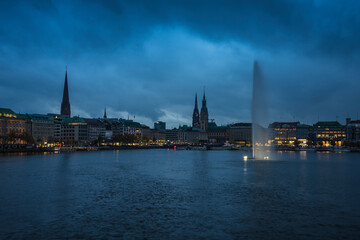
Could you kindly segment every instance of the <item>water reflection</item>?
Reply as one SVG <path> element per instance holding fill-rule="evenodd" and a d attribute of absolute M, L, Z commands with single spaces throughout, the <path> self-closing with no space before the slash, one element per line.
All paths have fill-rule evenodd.
<path fill-rule="evenodd" d="M 295 238 L 330 239 L 348 238 L 359 239 L 360 231 L 360 191 L 358 187 L 360 180 L 358 169 L 360 169 L 359 154 L 325 154 L 293 152 L 274 155 L 277 160 L 256 160 L 242 161 L 243 153 L 234 151 L 174 151 L 149 150 L 145 151 L 118 151 L 28 156 L 3 159 L 0 163 L 0 239 L 98 238 L 197 239 L 226 239 L 253 238 L 291 239 Z"/>
<path fill-rule="evenodd" d="M 306 160 L 307 158 L 307 151 L 300 151 L 300 159 L 302 160 Z"/>

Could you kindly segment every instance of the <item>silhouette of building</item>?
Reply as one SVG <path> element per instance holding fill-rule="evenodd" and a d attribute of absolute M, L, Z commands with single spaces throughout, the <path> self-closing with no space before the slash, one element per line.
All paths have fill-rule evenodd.
<path fill-rule="evenodd" d="M 70 107 L 69 96 L 68 87 L 67 74 L 67 70 L 66 68 L 65 79 L 63 94 L 63 97 L 61 105 L 61 115 L 68 116 L 69 118 L 71 114 Z"/>
<path fill-rule="evenodd" d="M 166 123 L 161 121 L 158 121 L 154 123 L 154 129 L 162 131 L 165 131 L 166 129 Z"/>
<path fill-rule="evenodd" d="M 197 98 L 197 94 L 195 94 L 195 104 L 193 114 L 192 126 L 195 127 L 200 127 L 199 111 L 198 109 Z"/>
<path fill-rule="evenodd" d="M 103 118 L 106 119 L 107 119 L 106 108 L 105 106 L 104 114 Z"/>
<path fill-rule="evenodd" d="M 204 93 L 203 97 L 201 110 L 200 115 L 200 128 L 206 131 L 208 127 L 208 110 L 206 104 L 206 100 L 205 91 L 204 89 Z"/>
<path fill-rule="evenodd" d="M 353 143 L 360 141 L 360 120 L 355 120 L 353 121 L 349 118 L 346 119 L 347 136 L 347 140 Z"/>

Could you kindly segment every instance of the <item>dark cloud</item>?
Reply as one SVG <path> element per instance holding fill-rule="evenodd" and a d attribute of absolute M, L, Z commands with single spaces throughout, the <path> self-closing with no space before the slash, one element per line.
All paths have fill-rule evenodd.
<path fill-rule="evenodd" d="M 359 108 L 357 93 L 359 72 L 358 68 L 360 51 L 360 18 L 358 14 L 360 4 L 356 1 L 268 1 L 264 0 L 242 1 L 134 1 L 0 1 L 0 101 L 2 106 L 23 112 L 58 112 L 61 99 L 65 65 L 69 65 L 70 99 L 75 114 L 97 117 L 101 115 L 104 107 L 108 106 L 110 114 L 118 116 L 137 115 L 136 119 L 150 122 L 159 119 L 167 120 L 172 125 L 190 123 L 194 93 L 202 94 L 202 88 L 206 85 L 210 117 L 223 124 L 235 121 L 250 121 L 250 110 L 252 61 L 259 58 L 268 87 L 270 111 L 274 118 L 285 120 L 315 121 L 319 118 L 343 118 L 349 114 L 355 115 Z"/>

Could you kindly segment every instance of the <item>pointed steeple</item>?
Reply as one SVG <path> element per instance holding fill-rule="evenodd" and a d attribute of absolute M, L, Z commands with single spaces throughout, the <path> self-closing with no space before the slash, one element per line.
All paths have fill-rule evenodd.
<path fill-rule="evenodd" d="M 67 71 L 67 67 L 66 65 L 65 81 L 64 85 L 63 96 L 61 106 L 61 114 L 64 115 L 69 116 L 70 118 L 71 113 L 70 108 L 69 95 L 68 88 Z"/>
<path fill-rule="evenodd" d="M 199 113 L 197 101 L 197 92 L 195 95 L 195 104 L 193 114 L 193 124 L 192 122 L 193 127 L 198 127 L 200 126 Z"/>
<path fill-rule="evenodd" d="M 205 86 L 204 89 L 203 98 L 202 102 L 201 113 L 203 112 L 207 112 L 206 99 L 205 90 Z"/>
<path fill-rule="evenodd" d="M 195 105 L 194 109 L 198 109 L 197 96 L 197 92 L 195 95 Z"/>
<path fill-rule="evenodd" d="M 106 111 L 106 107 L 105 106 L 104 115 L 104 119 L 108 118 L 107 117 Z"/>
<path fill-rule="evenodd" d="M 204 92 L 203 96 L 202 105 L 200 113 L 200 125 L 201 129 L 206 130 L 207 130 L 208 124 L 208 110 L 206 104 L 206 99 L 205 90 L 205 86 L 204 88 Z"/>

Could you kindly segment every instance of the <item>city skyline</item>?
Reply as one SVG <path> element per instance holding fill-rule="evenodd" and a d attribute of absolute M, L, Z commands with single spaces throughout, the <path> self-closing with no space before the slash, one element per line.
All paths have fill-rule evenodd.
<path fill-rule="evenodd" d="M 357 119 L 359 106 L 357 92 L 359 71 L 357 67 L 359 62 L 358 29 L 357 3 L 292 2 L 284 1 L 268 4 L 264 1 L 255 1 L 250 3 L 228 2 L 220 12 L 211 1 L 206 5 L 183 2 L 157 4 L 122 2 L 83 4 L 65 1 L 36 3 L 20 2 L 2 3 L 0 33 L 2 33 L 0 53 L 1 71 L 0 77 L 2 92 L 0 99 L 2 105 L 23 113 L 57 113 L 61 103 L 64 68 L 68 65 L 70 99 L 73 115 L 98 118 L 102 116 L 105 106 L 109 117 L 126 118 L 136 116 L 135 120 L 149 125 L 157 120 L 166 121 L 169 127 L 176 127 L 179 123 L 191 125 L 194 93 L 200 94 L 204 84 L 209 98 L 210 119 L 215 119 L 219 125 L 235 122 L 250 122 L 252 64 L 255 58 L 261 62 L 269 94 L 270 121 L 296 121 L 311 123 L 320 120 L 337 120 L 344 123 L 346 117 Z M 216 21 L 212 15 L 216 11 L 221 21 Z M 230 20 L 237 24 L 237 28 L 231 26 Z"/>

